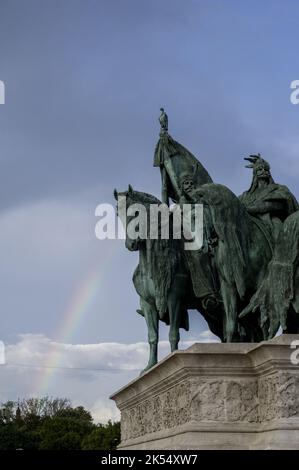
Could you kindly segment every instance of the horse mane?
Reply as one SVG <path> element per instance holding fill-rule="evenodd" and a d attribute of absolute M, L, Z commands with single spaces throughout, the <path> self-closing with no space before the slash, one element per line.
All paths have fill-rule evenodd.
<path fill-rule="evenodd" d="M 245 268 L 248 263 L 248 246 L 250 238 L 250 218 L 244 206 L 235 194 L 223 185 L 211 183 L 203 186 L 205 199 L 207 204 L 210 208 L 210 212 L 212 217 L 212 223 L 219 238 L 224 244 L 224 250 L 221 252 L 223 257 L 220 269 L 223 271 L 225 277 L 230 283 L 235 285 L 239 294 L 240 298 L 243 298 L 245 291 Z"/>
<path fill-rule="evenodd" d="M 156 197 L 155 196 L 148 193 L 147 193 L 134 190 L 133 191 L 130 195 L 127 191 L 126 193 L 127 197 L 129 195 L 132 200 L 132 201 L 140 203 L 149 204 L 161 204 L 162 202 Z"/>

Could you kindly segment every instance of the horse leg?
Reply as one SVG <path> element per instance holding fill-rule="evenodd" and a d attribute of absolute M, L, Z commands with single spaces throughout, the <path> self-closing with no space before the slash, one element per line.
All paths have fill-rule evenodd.
<path fill-rule="evenodd" d="M 155 307 L 143 299 L 141 299 L 140 302 L 141 308 L 145 318 L 148 330 L 148 340 L 150 351 L 148 363 L 146 367 L 142 370 L 141 375 L 155 365 L 158 361 L 158 338 L 159 332 L 158 317 L 158 313 Z"/>
<path fill-rule="evenodd" d="M 226 283 L 221 283 L 221 293 L 223 301 L 225 314 L 225 338 L 226 342 L 232 342 L 234 337 L 237 332 L 237 299 L 235 289 Z"/>
<path fill-rule="evenodd" d="M 171 349 L 171 353 L 172 352 L 178 349 L 178 344 L 180 340 L 180 335 L 179 331 L 181 316 L 181 302 L 178 294 L 176 293 L 180 290 L 176 288 L 174 281 L 173 287 L 169 294 L 168 302 L 168 306 L 170 322 L 169 339 Z"/>

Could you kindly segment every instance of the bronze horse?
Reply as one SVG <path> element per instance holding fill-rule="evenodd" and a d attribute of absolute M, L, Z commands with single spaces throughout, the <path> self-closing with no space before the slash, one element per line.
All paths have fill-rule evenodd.
<path fill-rule="evenodd" d="M 250 216 L 242 203 L 234 193 L 223 185 L 211 183 L 204 185 L 197 189 L 193 189 L 190 195 L 194 202 L 199 202 L 208 208 L 211 216 L 209 220 L 216 235 L 217 242 L 213 249 L 213 254 L 220 284 L 220 291 L 225 313 L 224 324 L 224 338 L 226 342 L 239 341 L 260 341 L 268 338 L 269 323 L 260 324 L 259 317 L 250 319 L 250 327 L 243 318 L 243 323 L 239 320 L 238 315 L 248 304 L 252 296 L 258 289 L 266 275 L 269 262 L 272 257 L 272 248 L 266 235 L 262 223 Z"/>
<path fill-rule="evenodd" d="M 223 341 L 230 342 L 249 341 L 260 341 L 268 337 L 269 323 L 261 324 L 258 316 L 250 319 L 250 325 L 246 318 L 239 320 L 238 315 L 246 306 L 266 275 L 268 264 L 272 257 L 272 249 L 259 223 L 249 215 L 240 200 L 227 187 L 217 184 L 211 183 L 194 190 L 193 200 L 202 203 L 210 215 L 206 220 L 211 224 L 210 231 L 214 232 L 217 239 L 211 254 L 219 277 L 219 288 L 223 306 L 218 304 L 217 311 L 207 309 L 202 300 L 195 296 L 182 240 L 173 239 L 170 235 L 169 239 L 151 239 L 148 232 L 145 238 L 138 236 L 132 239 L 128 234 L 127 228 L 131 217 L 126 218 L 126 249 L 139 252 L 139 263 L 133 275 L 133 282 L 140 299 L 140 307 L 138 311 L 146 320 L 150 350 L 149 360 L 144 372 L 157 363 L 159 331 L 159 320 L 169 325 L 169 340 L 172 352 L 177 349 L 180 338 L 179 328 L 189 329 L 188 309 L 196 309 L 205 317 L 211 331 Z M 127 209 L 136 203 L 144 206 L 148 217 L 150 205 L 162 203 L 156 197 L 146 193 L 134 191 L 130 185 L 128 191 L 120 193 L 115 192 L 115 199 L 124 195 Z M 147 228 L 149 232 L 150 222 L 148 218 Z"/>
<path fill-rule="evenodd" d="M 180 338 L 179 329 L 189 330 L 188 309 L 196 309 L 203 314 L 212 332 L 217 335 L 223 340 L 223 326 L 222 315 L 206 309 L 199 298 L 195 297 L 192 286 L 190 275 L 184 255 L 183 240 L 170 238 L 168 239 L 152 239 L 148 236 L 144 239 L 139 237 L 132 239 L 128 234 L 127 228 L 131 217 L 126 218 L 126 239 L 125 244 L 127 249 L 139 252 L 139 263 L 133 275 L 133 282 L 140 299 L 140 310 L 137 310 L 146 320 L 150 350 L 149 360 L 144 372 L 154 366 L 157 362 L 159 331 L 159 320 L 170 326 L 169 333 L 169 340 L 172 352 L 177 349 Z M 148 217 L 151 204 L 162 204 L 157 198 L 147 193 L 134 191 L 130 185 L 128 191 L 120 193 L 114 192 L 115 197 L 118 201 L 119 196 L 125 196 L 127 209 L 135 203 L 142 204 L 146 209 Z M 151 224 L 147 223 L 148 229 Z"/>

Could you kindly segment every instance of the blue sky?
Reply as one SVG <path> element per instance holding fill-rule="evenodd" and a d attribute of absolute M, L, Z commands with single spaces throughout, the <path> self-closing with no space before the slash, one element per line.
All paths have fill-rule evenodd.
<path fill-rule="evenodd" d="M 294 1 L 172 0 L 144 2 L 139 0 L 26 0 L 0 0 L 0 79 L 6 84 L 6 105 L 0 105 L 0 222 L 1 338 L 8 346 L 27 350 L 29 342 L 42 349 L 49 341 L 77 345 L 115 342 L 128 345 L 146 341 L 146 329 L 141 317 L 135 313 L 139 303 L 130 280 L 138 257 L 126 251 L 122 241 L 99 241 L 94 237 L 95 207 L 102 202 L 114 203 L 113 188 L 124 190 L 129 182 L 137 189 L 160 195 L 160 171 L 152 167 L 153 153 L 159 130 L 158 119 L 160 105 L 168 112 L 170 133 L 196 155 L 208 170 L 215 181 L 227 185 L 238 195 L 250 186 L 251 173 L 244 167 L 243 156 L 259 151 L 270 162 L 274 179 L 289 186 L 297 197 L 299 139 L 298 135 L 299 107 L 290 103 L 290 83 L 299 78 L 298 57 L 299 3 Z M 70 394 L 73 399 L 91 406 L 103 397 L 104 409 L 107 394 L 126 383 L 128 376 L 114 375 L 104 391 L 98 386 L 98 399 L 92 393 L 86 398 L 89 381 L 78 372 L 76 379 L 85 392 L 75 394 L 72 379 L 64 376 L 47 392 L 58 395 Z M 64 337 L 62 332 L 75 296 L 95 272 L 99 280 L 93 301 Z M 0 400 L 34 393 L 20 371 L 10 375 L 3 367 L 0 371 L 0 382 L 5 383 Z M 196 341 L 207 327 L 198 314 L 191 314 L 191 334 L 184 334 L 182 339 Z M 40 371 L 26 371 L 33 380 Z M 167 329 L 162 327 L 162 339 L 167 339 Z M 34 363 L 34 358 L 28 354 L 27 362 Z"/>

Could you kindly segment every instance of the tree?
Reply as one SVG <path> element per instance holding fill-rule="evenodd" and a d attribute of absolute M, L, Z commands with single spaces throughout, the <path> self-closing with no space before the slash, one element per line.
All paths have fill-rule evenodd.
<path fill-rule="evenodd" d="M 0 426 L 0 450 L 14 450 L 18 448 L 20 448 L 20 434 L 14 423 L 7 423 L 5 424 L 1 423 Z"/>
<path fill-rule="evenodd" d="M 120 423 L 118 422 L 112 423 L 110 420 L 107 425 L 100 424 L 87 436 L 83 439 L 82 444 L 82 450 L 115 450 L 120 442 Z"/>
<path fill-rule="evenodd" d="M 46 396 L 41 398 L 30 398 L 22 400 L 19 404 L 22 416 L 25 420 L 29 416 L 47 417 L 56 416 L 60 411 L 71 408 L 71 403 L 69 399 L 65 398 L 53 398 Z"/>
<path fill-rule="evenodd" d="M 84 407 L 80 406 L 73 408 L 69 406 L 69 407 L 60 410 L 54 415 L 56 416 L 76 419 L 84 421 L 91 423 L 93 422 L 92 417 L 89 411 L 85 410 Z"/>
<path fill-rule="evenodd" d="M 120 441 L 120 423 L 113 423 L 94 425 L 91 413 L 81 406 L 73 408 L 69 400 L 65 399 L 44 397 L 24 399 L 20 403 L 9 401 L 0 405 L 0 450 L 11 449 L 38 449 L 71 450 L 83 449 L 88 450 L 114 450 Z"/>
<path fill-rule="evenodd" d="M 86 435 L 90 434 L 94 427 L 91 414 L 82 407 L 72 408 L 71 407 L 60 411 L 54 417 L 46 418 L 41 428 L 41 441 L 40 448 L 45 449 L 52 449 L 56 450 L 61 449 L 81 449 L 81 442 Z"/>
<path fill-rule="evenodd" d="M 0 415 L 0 423 L 3 424 L 11 423 L 13 422 L 15 418 L 16 408 L 16 403 L 12 401 L 8 401 L 5 403 L 1 404 Z"/>

